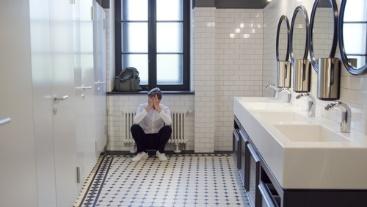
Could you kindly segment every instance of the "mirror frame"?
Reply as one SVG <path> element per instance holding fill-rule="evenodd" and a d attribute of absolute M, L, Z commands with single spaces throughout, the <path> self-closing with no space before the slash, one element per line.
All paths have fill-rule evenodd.
<path fill-rule="evenodd" d="M 288 19 L 287 16 L 283 15 L 282 15 L 279 20 L 277 28 L 276 43 L 276 59 L 279 63 L 279 61 L 284 61 L 279 58 L 279 42 L 280 30 L 283 22 L 285 22 L 287 27 L 287 46 L 286 57 L 285 61 L 289 61 L 289 59 L 290 53 L 289 55 L 290 49 L 290 41 L 289 43 L 290 37 L 290 24 Z"/>
<path fill-rule="evenodd" d="M 309 43 L 310 49 L 311 62 L 315 71 L 318 72 L 319 68 L 318 61 L 317 63 L 317 59 L 315 56 L 313 42 L 314 44 L 313 38 L 313 34 L 315 19 L 317 9 L 320 2 L 320 0 L 315 0 L 312 11 L 311 15 L 310 28 L 309 35 L 310 45 Z M 335 56 L 337 46 L 338 42 L 338 25 L 339 23 L 338 18 L 339 20 L 338 13 L 338 7 L 336 1 L 337 0 L 329 0 L 330 4 L 331 4 L 334 16 L 334 32 L 332 44 L 331 49 L 329 54 L 329 58 L 334 58 Z M 320 58 L 325 58 L 323 57 L 317 57 Z"/>
<path fill-rule="evenodd" d="M 294 64 L 296 59 L 295 60 L 293 49 L 293 39 L 295 23 L 298 14 L 302 14 L 304 18 L 306 26 L 306 34 L 305 32 L 306 38 L 305 47 L 304 52 L 303 59 L 308 59 L 309 43 L 310 43 L 309 38 L 309 27 L 310 27 L 308 14 L 306 8 L 303 6 L 297 6 L 295 10 L 294 11 L 292 19 L 290 35 L 290 55 L 292 64 Z"/>
<path fill-rule="evenodd" d="M 353 75 L 359 75 L 363 74 L 367 72 L 367 63 L 361 67 L 359 68 L 353 67 L 348 61 L 347 52 L 346 54 L 344 39 L 344 34 L 343 30 L 344 26 L 344 17 L 347 0 L 342 0 L 341 4 L 339 22 L 339 29 L 340 27 L 339 36 L 339 45 L 341 57 L 343 63 L 348 72 Z"/>

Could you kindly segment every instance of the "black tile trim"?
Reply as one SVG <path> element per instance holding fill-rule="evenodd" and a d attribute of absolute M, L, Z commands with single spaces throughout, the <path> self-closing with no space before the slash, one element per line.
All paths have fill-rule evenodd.
<path fill-rule="evenodd" d="M 222 154 L 229 155 L 233 153 L 232 151 L 215 151 L 211 153 L 196 153 L 192 150 L 184 150 L 180 153 L 176 153 L 173 151 L 165 151 L 166 154 L 173 155 L 177 155 L 184 154 L 182 155 L 192 154 L 197 155 L 210 154 L 210 155 L 214 154 L 214 155 L 218 154 Z M 134 155 L 134 153 L 130 153 L 130 151 L 106 151 L 106 154 L 109 155 Z"/>
<path fill-rule="evenodd" d="M 147 95 L 148 91 L 139 91 L 135 92 L 107 92 L 107 96 L 122 95 Z M 193 91 L 162 91 L 162 94 L 167 95 L 195 95 L 195 92 Z"/>
<path fill-rule="evenodd" d="M 84 194 L 81 200 L 79 205 L 77 206 L 80 207 L 81 207 L 85 200 L 88 194 L 88 193 L 90 190 L 99 171 L 100 171 L 102 164 L 105 158 L 105 156 L 104 155 L 100 155 L 104 157 L 100 158 L 102 159 L 98 164 L 98 165 L 97 169 L 92 177 L 91 181 L 88 186 L 87 189 Z"/>
<path fill-rule="evenodd" d="M 107 156 L 106 159 L 107 160 L 103 163 L 103 167 L 106 167 L 107 163 L 108 165 L 106 170 L 105 168 L 105 172 L 100 176 L 103 176 L 103 179 L 99 187 L 98 192 L 96 196 L 94 201 L 93 206 L 96 206 L 98 200 L 101 192 L 102 190 L 107 177 L 112 164 L 113 158 L 115 157 L 111 156 Z"/>

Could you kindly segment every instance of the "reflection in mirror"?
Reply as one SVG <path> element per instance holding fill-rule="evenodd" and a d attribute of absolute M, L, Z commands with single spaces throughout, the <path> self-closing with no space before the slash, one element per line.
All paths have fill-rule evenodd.
<path fill-rule="evenodd" d="M 308 37 L 309 25 L 308 15 L 306 9 L 302 6 L 298 6 L 295 10 L 293 14 L 292 21 L 290 41 L 291 47 L 291 54 L 293 70 L 293 91 L 301 93 L 305 93 L 309 92 L 310 88 L 310 63 L 308 60 L 309 41 Z"/>
<path fill-rule="evenodd" d="M 287 52 L 288 48 L 288 31 L 289 33 L 288 27 L 286 21 L 283 21 L 280 28 L 279 33 L 279 60 L 282 61 L 286 61 L 288 60 L 288 56 Z"/>
<path fill-rule="evenodd" d="M 277 73 L 277 87 L 280 88 L 290 88 L 291 84 L 291 72 L 289 58 L 289 47 L 290 49 L 289 42 L 290 30 L 290 26 L 288 18 L 284 15 L 282 15 L 279 20 L 277 29 L 276 48 L 276 57 L 278 62 Z"/>
<path fill-rule="evenodd" d="M 320 0 L 320 2 L 318 6 L 315 14 L 313 30 L 313 45 L 314 55 L 316 59 L 320 58 L 329 57 L 331 48 L 332 48 L 333 43 L 334 29 L 334 16 L 332 6 L 329 0 Z"/>
<path fill-rule="evenodd" d="M 367 9 L 367 2 L 364 0 L 355 0 L 351 1 L 346 1 L 344 13 L 342 21 L 343 21 L 343 38 L 345 54 L 347 61 L 352 68 L 357 69 L 361 68 L 366 65 L 367 43 L 367 13 L 365 12 Z"/>
<path fill-rule="evenodd" d="M 307 59 L 308 49 L 307 37 L 308 33 L 308 18 L 307 14 L 302 12 L 307 12 L 300 9 L 297 8 L 294 19 L 292 23 L 293 30 L 292 37 L 292 56 L 293 60 L 292 61 L 299 59 Z"/>

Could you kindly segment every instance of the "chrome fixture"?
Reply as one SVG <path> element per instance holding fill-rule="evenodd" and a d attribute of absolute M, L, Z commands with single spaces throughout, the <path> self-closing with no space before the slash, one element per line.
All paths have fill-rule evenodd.
<path fill-rule="evenodd" d="M 278 88 L 290 88 L 291 86 L 291 67 L 290 62 L 286 61 L 279 61 L 278 64 L 278 68 L 277 73 L 278 71 L 277 78 L 277 84 Z"/>
<path fill-rule="evenodd" d="M 297 94 L 296 99 L 299 99 L 303 97 L 307 97 L 308 99 L 307 106 L 308 116 L 311 117 L 315 117 L 316 107 L 316 101 L 315 99 L 311 94 L 307 93 L 303 93 L 298 95 Z"/>
<path fill-rule="evenodd" d="M 58 102 L 67 100 L 69 97 L 68 95 L 65 95 L 61 97 L 54 96 L 53 100 L 55 103 Z"/>
<path fill-rule="evenodd" d="M 319 99 L 324 100 L 335 100 L 339 99 L 340 95 L 340 73 L 341 63 L 339 59 L 335 58 L 320 58 L 318 63 L 319 67 L 318 69 L 317 86 L 317 94 Z"/>
<path fill-rule="evenodd" d="M 339 101 L 328 104 L 325 108 L 325 110 L 329 111 L 330 109 L 335 108 L 340 108 L 340 107 L 344 109 L 342 112 L 341 116 L 340 131 L 343 133 L 350 133 L 351 127 L 351 108 L 346 104 L 342 102 Z"/>
<path fill-rule="evenodd" d="M 279 94 L 285 91 L 287 94 L 287 102 L 290 103 L 291 101 L 292 94 L 291 91 L 287 88 L 282 88 L 279 93 Z"/>
<path fill-rule="evenodd" d="M 274 90 L 272 91 L 274 91 L 273 96 L 274 98 L 278 98 L 278 94 L 280 90 L 281 89 L 277 88 L 274 84 L 269 84 L 264 87 L 267 88 Z"/>
<path fill-rule="evenodd" d="M 10 118 L 6 117 L 0 117 L 0 125 L 4 125 L 10 122 L 12 120 Z"/>
<path fill-rule="evenodd" d="M 310 90 L 311 70 L 311 62 L 306 59 L 297 59 L 294 68 L 293 88 L 293 89 L 295 92 L 300 93 L 308 93 Z"/>

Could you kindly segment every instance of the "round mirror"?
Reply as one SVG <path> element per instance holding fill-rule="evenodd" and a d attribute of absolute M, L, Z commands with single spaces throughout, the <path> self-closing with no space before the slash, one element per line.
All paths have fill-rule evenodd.
<path fill-rule="evenodd" d="M 310 50 L 311 62 L 315 70 L 318 71 L 319 68 L 317 59 L 322 58 L 327 58 L 325 57 L 333 58 L 335 55 L 337 44 L 338 37 L 337 33 L 338 29 L 338 10 L 337 5 L 335 0 L 315 0 L 312 11 L 311 15 L 310 30 Z"/>
<path fill-rule="evenodd" d="M 296 59 L 306 59 L 308 58 L 309 44 L 309 39 L 308 35 L 309 27 L 309 20 L 308 15 L 306 9 L 302 6 L 298 6 L 295 10 L 293 14 L 292 21 L 290 36 L 290 48 L 291 60 L 294 65 Z"/>
<path fill-rule="evenodd" d="M 281 61 L 288 61 L 289 59 L 289 44 L 290 26 L 289 21 L 287 17 L 283 15 L 280 19 L 278 25 L 277 29 L 276 48 L 276 57 L 278 62 Z"/>
<path fill-rule="evenodd" d="M 340 33 L 339 42 L 342 60 L 346 68 L 350 73 L 354 75 L 358 75 L 367 72 L 367 13 L 365 12 L 367 9 L 367 4 L 366 0 L 343 0 L 341 6 L 340 19 L 339 23 L 340 29 Z"/>

